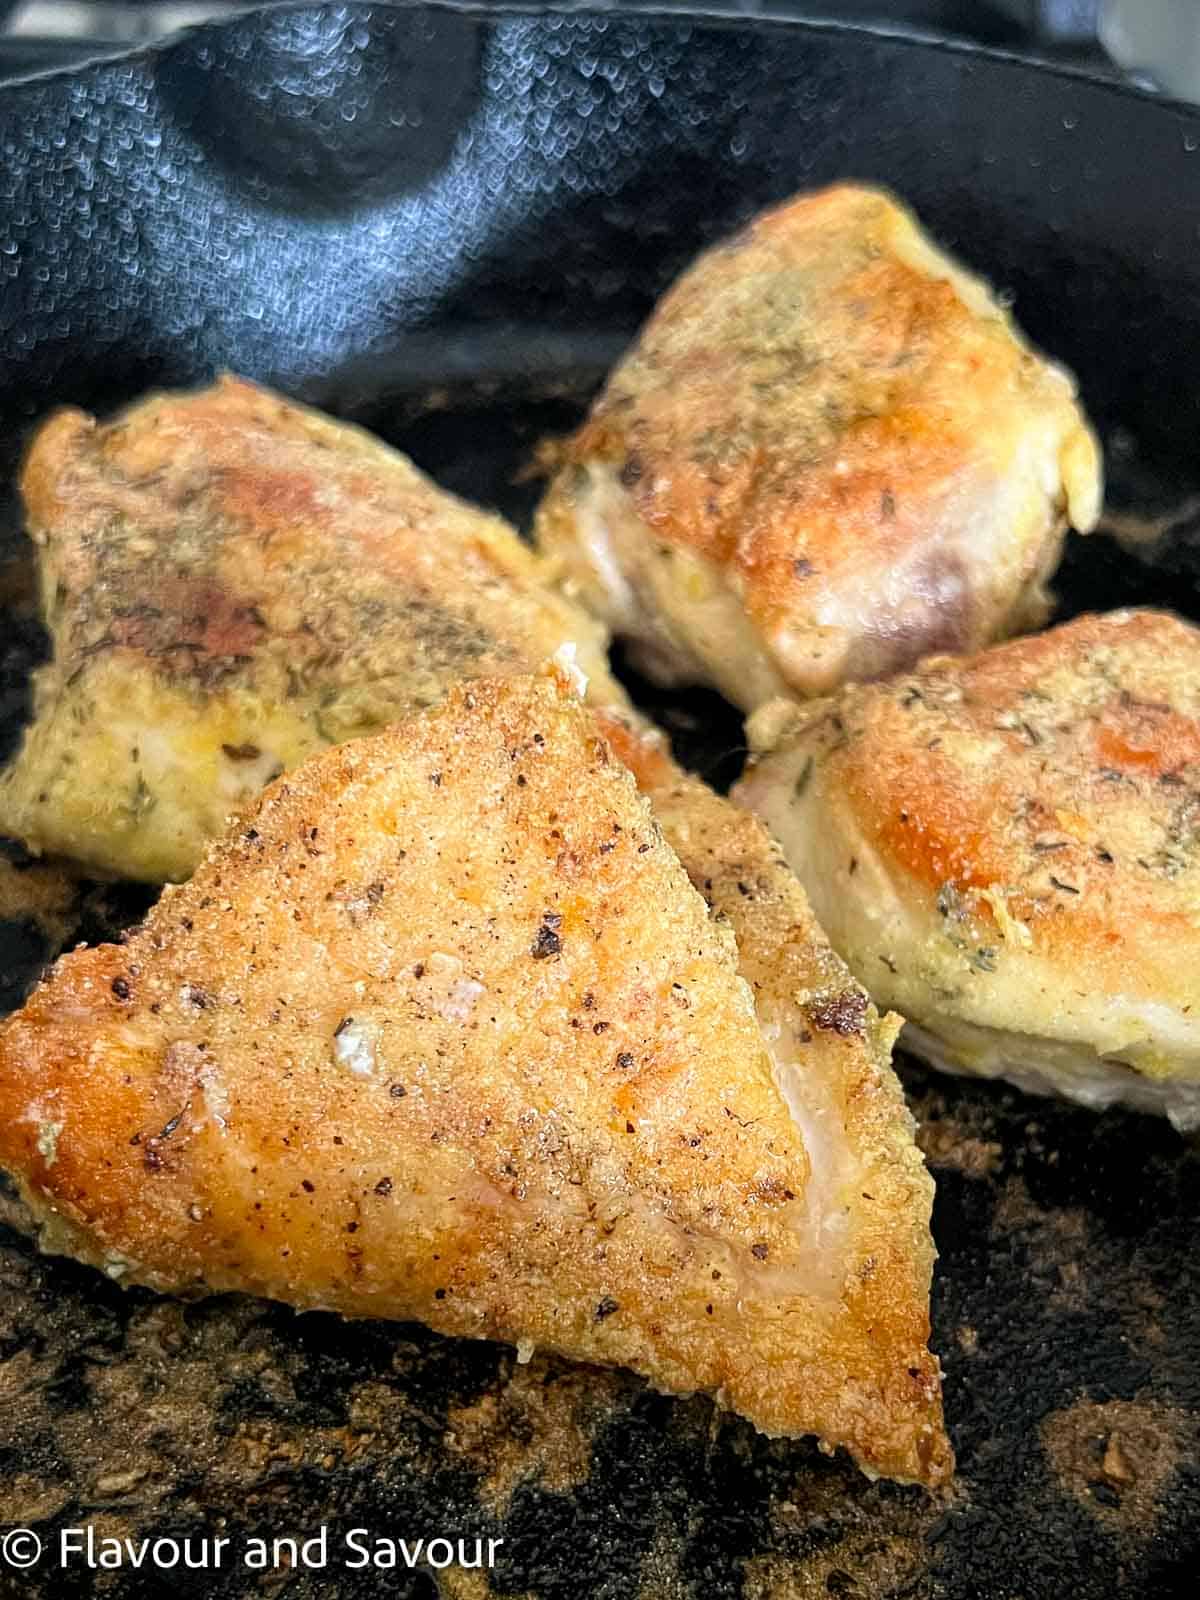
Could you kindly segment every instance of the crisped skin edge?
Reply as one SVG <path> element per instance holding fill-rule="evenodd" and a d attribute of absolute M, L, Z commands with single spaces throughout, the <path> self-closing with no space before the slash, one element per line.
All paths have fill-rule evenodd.
<path fill-rule="evenodd" d="M 909 1372 L 925 1387 L 925 1408 L 904 1432 L 921 1465 L 910 1479 L 933 1487 L 950 1480 L 955 1458 L 944 1428 L 940 1361 L 928 1349 L 930 1288 L 936 1253 L 928 1232 L 935 1185 L 912 1138 L 916 1126 L 891 1063 L 891 1052 L 903 1020 L 892 1012 L 881 1016 L 826 941 L 800 885 L 760 820 L 723 799 L 676 765 L 667 752 L 665 738 L 618 713 L 602 710 L 596 715 L 614 747 L 651 800 L 666 837 L 716 915 L 728 921 L 738 941 L 741 968 L 762 1007 L 775 987 L 816 1005 L 804 1016 L 822 1015 L 832 997 L 855 993 L 864 1001 L 861 1025 L 848 1036 L 826 1037 L 827 1048 L 844 1052 L 839 1098 L 845 1135 L 869 1180 L 871 1194 L 881 1202 L 859 1253 L 873 1263 L 872 1287 L 881 1298 L 912 1311 L 907 1327 L 918 1367 Z M 897 1245 L 896 1214 L 922 1241 L 914 1252 Z M 842 1438 L 862 1469 L 875 1475 L 854 1444 Z"/>

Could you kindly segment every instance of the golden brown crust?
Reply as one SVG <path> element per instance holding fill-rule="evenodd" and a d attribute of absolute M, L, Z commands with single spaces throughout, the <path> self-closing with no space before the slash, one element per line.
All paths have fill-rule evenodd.
<path fill-rule="evenodd" d="M 631 1365 L 668 1391 L 707 1390 L 772 1433 L 816 1431 L 876 1471 L 936 1482 L 948 1468 L 930 1359 L 919 1350 L 922 1307 L 877 1300 L 870 1274 L 810 1295 L 815 1243 L 804 1230 L 812 1166 L 778 1089 L 731 935 L 711 920 L 633 782 L 585 711 L 551 681 L 491 680 L 452 690 L 442 708 L 315 758 L 275 785 L 183 888 L 168 892 L 128 942 L 66 956 L 0 1034 L 0 1164 L 19 1177 L 47 1244 L 162 1290 L 241 1289 L 350 1314 L 421 1318 L 443 1332 L 527 1342 L 586 1359 Z"/>
<path fill-rule="evenodd" d="M 625 698 L 607 672 L 603 630 L 545 585 L 543 567 L 507 524 L 445 493 L 380 441 L 240 380 L 226 377 L 204 391 L 153 395 L 103 427 L 78 410 L 60 411 L 36 435 L 21 479 L 31 534 L 39 549 L 44 612 L 55 654 L 37 676 L 35 725 L 0 794 L 0 823 L 32 845 L 137 878 L 185 877 L 226 816 L 272 777 L 316 749 L 368 732 L 437 699 L 459 678 L 530 671 L 570 640 L 600 700 Z"/>
<path fill-rule="evenodd" d="M 1028 926 L 1042 952 L 1107 986 L 1178 1004 L 1191 1004 L 1192 970 L 1183 953 L 1200 942 L 1200 631 L 1176 618 L 1146 610 L 1093 615 L 965 660 L 937 659 L 887 685 L 851 690 L 824 712 L 823 781 L 837 786 L 878 852 L 931 897 L 949 887 L 960 895 L 1003 885 L 1009 914 Z M 974 913 L 996 931 L 996 910 L 979 900 Z"/>
<path fill-rule="evenodd" d="M 1192 1017 L 1200 937 L 1200 631 L 1164 613 L 1126 611 L 1091 617 L 966 658 L 934 658 L 887 684 L 846 688 L 835 698 L 782 714 L 783 729 L 771 733 L 765 713 L 752 733 L 776 742 L 741 785 L 739 796 L 769 819 L 828 920 L 836 943 L 869 986 L 943 1043 L 958 1067 L 1020 1075 L 1022 1053 L 1040 1076 L 1093 1105 L 1123 1098 L 1191 1121 L 1191 1107 L 1135 1080 L 1200 1080 L 1200 1034 Z M 993 1069 L 985 1029 L 1011 1060 Z"/>
<path fill-rule="evenodd" d="M 614 472 L 647 543 L 701 560 L 700 576 L 689 565 L 678 582 L 696 588 L 705 573 L 735 596 L 783 682 L 806 694 L 826 691 L 847 677 L 874 677 L 909 665 L 931 648 L 974 648 L 1044 616 L 1041 582 L 1055 566 L 1067 513 L 1086 532 L 1099 512 L 1099 456 L 1065 375 L 1029 350 L 985 287 L 932 248 L 905 210 L 879 191 L 841 185 L 784 203 L 705 255 L 668 292 L 573 441 L 541 513 L 539 536 L 616 626 L 621 608 L 597 602 L 596 572 L 586 577 L 587 499 L 600 466 Z M 694 655 L 692 676 L 708 677 L 745 706 L 761 672 L 723 672 L 682 624 L 672 629 L 679 652 Z"/>

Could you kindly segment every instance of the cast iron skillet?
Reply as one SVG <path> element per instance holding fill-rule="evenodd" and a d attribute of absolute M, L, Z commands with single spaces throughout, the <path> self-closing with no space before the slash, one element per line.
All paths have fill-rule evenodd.
<path fill-rule="evenodd" d="M 58 401 L 106 409 L 154 384 L 194 382 L 228 366 L 372 424 L 452 487 L 526 519 L 537 490 L 523 471 L 540 437 L 566 428 L 666 282 L 701 246 L 795 189 L 845 175 L 888 182 L 916 206 L 935 234 L 1010 294 L 1028 331 L 1076 370 L 1109 450 L 1116 501 L 1172 524 L 1147 564 L 1101 539 L 1072 545 L 1061 581 L 1064 610 L 1148 600 L 1200 616 L 1189 502 L 1200 486 L 1200 114 L 1108 85 L 994 56 L 829 27 L 693 17 L 350 6 L 267 12 L 185 35 L 155 51 L 0 90 L 0 449 L 5 483 L 31 422 Z M 556 1597 L 1088 1596 L 1192 1594 L 1200 1564 L 1200 1329 L 1193 1234 L 1200 1208 L 1198 1153 L 1162 1122 L 1117 1113 L 1098 1118 L 999 1088 L 934 1078 L 903 1068 L 938 1184 L 934 1318 L 960 1475 L 949 1500 L 868 1482 L 807 1444 L 769 1443 L 700 1402 L 664 1401 L 632 1380 L 384 1324 L 350 1324 L 231 1298 L 183 1308 L 0 1239 L 0 1521 L 31 1523 L 47 1536 L 90 1517 L 105 1532 L 269 1534 L 364 1526 L 377 1533 L 503 1536 L 493 1591 Z M 635 685 L 693 765 L 725 783 L 740 761 L 738 719 L 713 696 L 664 697 Z M 295 1574 L 288 1595 L 432 1595 L 430 1575 L 331 1568 Z M 16 739 L 40 634 L 17 604 L 5 627 L 0 683 L 6 740 Z M 44 953 L 48 920 L 12 914 L 0 958 L 6 1003 L 15 1003 Z M 92 1594 L 98 1574 L 46 1564 L 11 1584 L 22 1596 Z M 81 927 L 90 938 L 137 912 L 136 897 L 105 889 L 84 895 Z M 260 1593 L 256 1577 L 237 1570 L 173 1575 L 179 1595 Z M 106 1594 L 157 1595 L 165 1579 L 124 1571 Z M 14 849 L 16 887 L 38 881 Z"/>

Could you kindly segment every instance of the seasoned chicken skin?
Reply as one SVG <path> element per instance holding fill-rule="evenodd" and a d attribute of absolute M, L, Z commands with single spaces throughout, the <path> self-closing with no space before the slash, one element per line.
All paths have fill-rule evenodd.
<path fill-rule="evenodd" d="M 1045 620 L 1045 582 L 1057 564 L 1066 524 L 1087 532 L 1097 520 L 1101 497 L 1099 449 L 1079 410 L 1070 376 L 1032 351 L 984 284 L 932 246 L 908 211 L 880 191 L 843 185 L 793 199 L 702 256 L 666 295 L 574 438 L 539 512 L 538 541 L 560 561 L 567 587 L 634 644 L 643 669 L 663 683 L 708 682 L 747 710 L 778 694 L 821 695 L 847 679 L 872 679 L 907 667 L 932 649 L 972 649 Z"/>
<path fill-rule="evenodd" d="M 849 688 L 821 703 L 763 708 L 751 722 L 751 742 L 763 751 L 736 793 L 776 832 L 833 943 L 880 1005 L 894 1006 L 909 1019 L 904 1042 L 937 1066 L 1016 1082 L 1100 1108 L 1116 1102 L 1168 1114 L 1181 1129 L 1200 1125 L 1200 1009 L 1195 1002 L 1200 939 L 1200 631 L 1163 613 L 1123 611 L 1091 617 L 963 659 L 935 658 L 888 684 Z"/>
<path fill-rule="evenodd" d="M 368 435 L 237 379 L 225 378 L 204 391 L 153 395 L 103 427 L 79 410 L 61 411 L 40 429 L 25 464 L 22 485 L 54 657 L 35 677 L 35 716 L 16 762 L 0 782 L 0 828 L 34 848 L 147 882 L 186 878 L 227 817 L 272 778 L 316 750 L 378 728 L 416 708 L 432 704 L 458 679 L 530 671 L 565 645 L 574 646 L 597 696 L 623 703 L 623 694 L 607 673 L 603 628 L 545 585 L 541 565 L 507 524 L 440 490 L 406 459 Z"/>
<path fill-rule="evenodd" d="M 707 1391 L 772 1434 L 815 1432 L 874 1472 L 934 1484 L 949 1473 L 936 1363 L 926 1350 L 929 1192 L 886 1061 L 889 1034 L 841 966 L 806 947 L 814 932 L 799 899 L 791 911 L 768 849 L 761 865 L 770 921 L 797 950 L 780 949 L 780 1005 L 810 1012 L 810 1041 L 768 1043 L 730 926 L 710 916 L 628 771 L 563 679 L 485 681 L 452 689 L 441 707 L 312 759 L 273 785 L 183 887 L 168 891 L 128 942 L 69 954 L 0 1031 L 0 1166 L 15 1176 L 43 1245 L 162 1291 L 242 1290 L 347 1314 L 422 1319 L 446 1334 L 495 1338 L 637 1369 L 663 1391 Z M 728 900 L 733 851 L 763 848 L 735 817 L 727 847 L 703 816 L 693 862 L 712 858 L 715 896 Z M 779 1076 L 809 1074 L 826 1123 L 809 1142 L 807 1087 L 789 1107 Z M 869 1203 L 845 1181 L 860 1160 L 876 1182 Z M 668 828 L 687 846 L 686 794 Z M 756 949 L 746 970 L 756 986 L 765 955 Z"/>

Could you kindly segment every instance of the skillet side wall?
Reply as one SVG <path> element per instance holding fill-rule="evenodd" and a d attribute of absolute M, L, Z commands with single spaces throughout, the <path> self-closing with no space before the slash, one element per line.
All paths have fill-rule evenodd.
<path fill-rule="evenodd" d="M 0 90 L 0 274 L 0 417 L 9 454 L 30 421 L 58 399 L 109 406 L 155 383 L 198 380 L 222 365 L 315 394 L 364 356 L 402 361 L 412 333 L 447 328 L 460 335 L 496 321 L 627 339 L 668 279 L 704 244 L 794 189 L 847 175 L 891 184 L 914 205 L 934 234 L 1014 297 L 1022 324 L 1080 375 L 1086 402 L 1107 431 L 1118 425 L 1165 477 L 1188 475 L 1200 413 L 1194 376 L 1200 357 L 1200 112 L 1014 60 L 834 28 L 575 15 L 481 15 L 449 9 L 347 6 L 269 11 L 193 31 L 153 51 Z M 426 378 L 442 377 L 436 343 L 421 342 Z"/>

